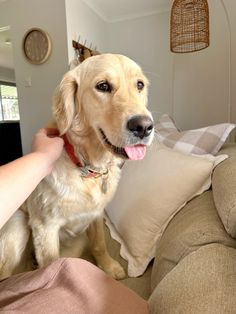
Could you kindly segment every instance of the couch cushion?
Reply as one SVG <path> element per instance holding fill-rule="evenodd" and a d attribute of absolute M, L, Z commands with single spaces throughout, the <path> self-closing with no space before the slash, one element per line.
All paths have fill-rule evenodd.
<path fill-rule="evenodd" d="M 228 144 L 223 147 L 220 153 L 225 153 L 229 155 L 229 158 L 219 165 L 215 170 L 213 174 L 213 178 L 212 185 L 214 199 L 216 207 L 227 232 L 233 237 L 236 238 L 236 144 Z"/>
<path fill-rule="evenodd" d="M 215 156 L 210 155 L 196 156 L 181 153 L 168 148 L 154 140 L 153 144 L 148 151 L 146 156 L 143 160 L 135 162 L 130 161 L 125 164 L 120 182 L 115 196 L 111 203 L 106 207 L 106 222 L 110 228 L 112 237 L 116 239 L 121 245 L 121 254 L 128 262 L 128 276 L 135 277 L 142 275 L 151 260 L 155 257 L 156 243 L 161 236 L 168 223 L 177 212 L 191 199 L 195 196 L 200 194 L 211 186 L 211 179 L 212 171 L 217 164 L 227 157 L 227 155 Z"/>
<path fill-rule="evenodd" d="M 236 249 L 227 247 L 220 244 L 211 244 L 202 247 L 196 251 L 187 256 L 170 272 L 166 276 L 158 285 L 152 294 L 149 300 L 150 313 L 167 314 L 198 314 L 202 313 L 207 314 L 233 314 L 236 310 L 236 299 L 235 295 L 236 287 Z"/>
<path fill-rule="evenodd" d="M 202 246 L 212 243 L 220 243 L 229 246 L 236 247 L 236 241 L 229 236 L 225 231 L 220 219 L 215 208 L 211 191 L 208 191 L 189 202 L 172 220 L 169 224 L 157 245 L 156 256 L 153 267 L 151 282 L 152 291 L 162 279 L 186 256 L 192 252 L 197 250 Z"/>
<path fill-rule="evenodd" d="M 143 275 L 135 278 L 133 277 L 128 277 L 120 281 L 121 282 L 126 286 L 130 288 L 130 289 L 134 291 L 140 296 L 146 300 L 150 297 L 151 293 L 151 281 L 152 265 L 153 263 L 151 262 L 146 270 Z"/>

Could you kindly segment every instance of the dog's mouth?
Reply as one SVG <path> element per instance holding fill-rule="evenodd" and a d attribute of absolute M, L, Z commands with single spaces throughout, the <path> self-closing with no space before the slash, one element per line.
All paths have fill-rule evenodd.
<path fill-rule="evenodd" d="M 118 156 L 127 159 L 135 160 L 139 160 L 143 159 L 146 153 L 146 145 L 139 144 L 137 145 L 121 147 L 114 146 L 108 139 L 102 129 L 99 129 L 100 132 L 102 136 L 104 142 L 113 153 Z"/>

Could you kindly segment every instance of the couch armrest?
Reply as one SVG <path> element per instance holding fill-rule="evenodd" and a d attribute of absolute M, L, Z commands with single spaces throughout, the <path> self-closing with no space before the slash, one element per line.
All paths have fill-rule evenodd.
<path fill-rule="evenodd" d="M 187 256 L 170 272 L 163 279 L 154 290 L 149 300 L 149 310 L 151 314 L 173 314 L 186 313 L 190 314 L 209 313 L 219 314 L 226 313 L 235 313 L 236 305 L 235 291 L 236 287 L 236 250 L 217 243 L 204 245 L 196 251 L 191 253 Z"/>
<path fill-rule="evenodd" d="M 221 149 L 220 154 L 226 154 L 230 157 L 216 167 L 215 171 L 213 172 L 212 185 L 213 196 L 216 208 L 227 232 L 233 237 L 236 238 L 236 144 L 227 144 Z"/>
<path fill-rule="evenodd" d="M 156 251 L 156 255 L 153 266 L 151 281 L 151 290 L 153 291 L 176 266 L 183 259 L 194 251 L 196 251 L 202 247 L 212 243 L 217 243 L 231 247 L 236 247 L 236 241 L 226 232 L 215 207 L 211 190 L 206 192 L 190 201 L 171 221 L 164 232 L 160 240 L 157 244 Z"/>

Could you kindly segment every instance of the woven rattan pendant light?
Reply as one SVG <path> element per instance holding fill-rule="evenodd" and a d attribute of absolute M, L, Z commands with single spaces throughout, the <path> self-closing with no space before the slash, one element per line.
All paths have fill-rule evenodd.
<path fill-rule="evenodd" d="M 197 51 L 209 47 L 209 10 L 207 0 L 174 0 L 171 11 L 170 40 L 170 47 L 172 52 L 179 53 L 184 53 Z"/>

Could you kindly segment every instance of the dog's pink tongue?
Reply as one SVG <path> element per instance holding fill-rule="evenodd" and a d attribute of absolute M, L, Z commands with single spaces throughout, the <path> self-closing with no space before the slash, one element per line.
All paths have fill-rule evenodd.
<path fill-rule="evenodd" d="M 129 158 L 129 159 L 134 160 L 140 160 L 144 158 L 146 151 L 146 146 L 144 145 L 138 145 L 134 146 L 128 146 L 124 147 L 124 149 Z"/>

